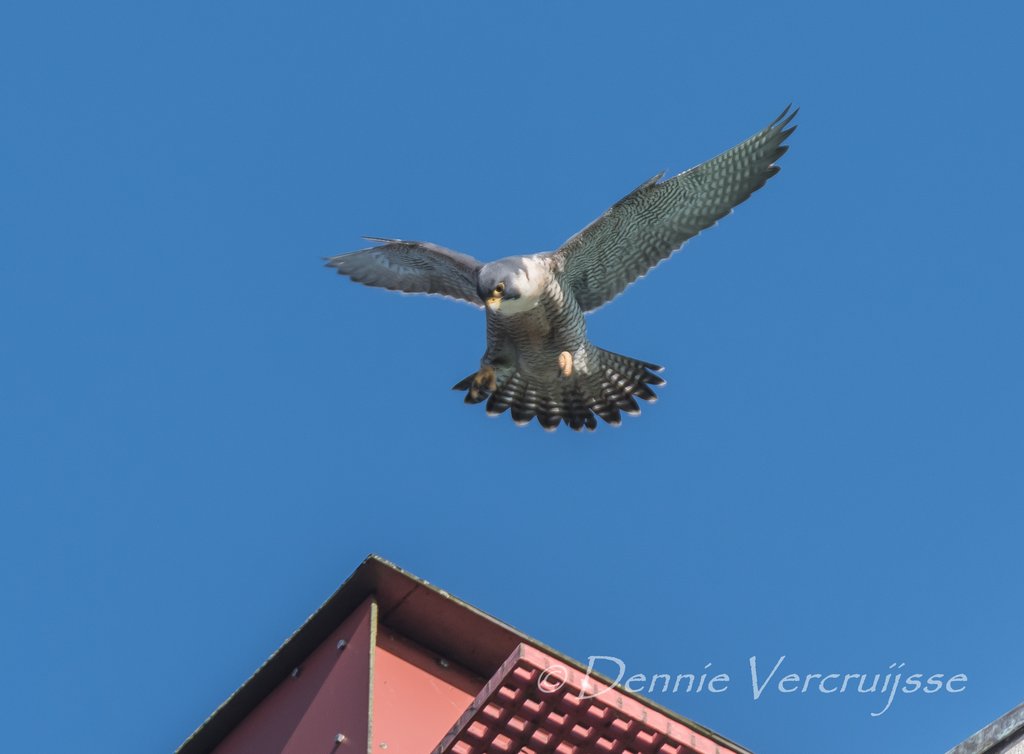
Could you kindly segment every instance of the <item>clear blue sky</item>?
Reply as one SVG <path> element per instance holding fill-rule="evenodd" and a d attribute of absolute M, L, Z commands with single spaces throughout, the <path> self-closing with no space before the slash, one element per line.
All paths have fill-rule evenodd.
<path fill-rule="evenodd" d="M 635 672 L 685 672 L 711 664 L 734 679 L 725 695 L 656 695 L 656 700 L 764 754 L 943 751 L 1024 698 L 1020 540 L 1024 478 L 1022 150 L 1020 13 L 932 3 L 363 3 L 119 3 L 23 3 L 0 18 L 0 452 L 3 707 L 6 751 L 164 751 L 174 748 L 371 552 L 376 552 L 573 656 L 617 655 Z M 465 405 L 449 387 L 475 368 L 484 345 L 484 316 L 463 304 L 358 287 L 322 268 L 320 257 L 360 248 L 362 233 L 430 240 L 485 259 L 554 248 L 648 176 L 701 162 L 762 128 L 791 100 L 803 109 L 780 175 L 734 214 L 589 320 L 598 345 L 665 365 L 668 385 L 642 416 L 589 435 L 524 429 Z M 879 696 L 768 693 L 752 700 L 748 657 L 803 674 L 903 671 L 969 675 L 965 693 L 905 696 L 878 718 Z"/>

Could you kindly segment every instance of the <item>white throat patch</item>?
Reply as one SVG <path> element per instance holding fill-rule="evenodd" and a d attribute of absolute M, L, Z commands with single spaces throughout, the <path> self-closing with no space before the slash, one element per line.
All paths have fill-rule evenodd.
<path fill-rule="evenodd" d="M 521 313 L 531 310 L 537 306 L 543 293 L 547 276 L 547 270 L 542 262 L 525 256 L 522 260 L 522 269 L 516 272 L 512 281 L 512 287 L 520 293 L 519 297 L 514 299 L 502 300 L 489 307 L 493 312 L 505 315 L 512 315 Z"/>

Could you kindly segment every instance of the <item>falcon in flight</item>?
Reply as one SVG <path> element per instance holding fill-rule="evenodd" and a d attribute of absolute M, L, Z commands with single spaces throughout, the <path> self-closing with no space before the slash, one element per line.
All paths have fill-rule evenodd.
<path fill-rule="evenodd" d="M 789 125 L 798 111 L 787 108 L 770 125 L 733 148 L 696 167 L 663 181 L 663 172 L 645 182 L 553 252 L 510 257 L 487 263 L 430 243 L 376 238 L 377 246 L 329 258 L 326 265 L 359 283 L 409 293 L 440 294 L 486 308 L 487 345 L 478 370 L 455 385 L 454 390 L 466 391 L 465 403 L 485 402 L 488 414 L 497 415 L 509 410 L 516 423 L 526 424 L 535 417 L 545 429 L 554 430 L 562 421 L 574 430 L 597 428 L 597 416 L 609 424 L 619 424 L 621 413 L 639 414 L 637 399 L 656 400 L 652 386 L 663 385 L 660 366 L 600 349 L 588 340 L 584 315 L 606 303 L 704 229 L 709 228 L 747 198 L 780 170 L 774 163 L 788 150 L 783 143 L 796 128 Z"/>

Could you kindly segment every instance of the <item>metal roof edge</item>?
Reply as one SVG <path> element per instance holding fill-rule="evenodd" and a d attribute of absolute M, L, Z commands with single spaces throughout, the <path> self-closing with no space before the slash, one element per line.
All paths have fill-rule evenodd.
<path fill-rule="evenodd" d="M 371 553 L 316 611 L 311 614 L 257 669 L 250 677 L 210 714 L 208 718 L 184 741 L 174 754 L 195 754 L 212 751 L 270 692 L 324 640 L 337 625 L 373 592 L 373 584 L 369 570 L 373 563 L 382 561 Z"/>
<path fill-rule="evenodd" d="M 1024 702 L 972 735 L 964 741 L 948 751 L 947 754 L 985 754 L 989 752 L 996 753 L 1005 751 L 1011 746 L 1024 740 Z"/>

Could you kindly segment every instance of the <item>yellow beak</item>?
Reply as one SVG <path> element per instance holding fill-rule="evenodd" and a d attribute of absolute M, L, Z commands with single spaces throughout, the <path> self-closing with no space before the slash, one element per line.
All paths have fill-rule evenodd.
<path fill-rule="evenodd" d="M 496 311 L 500 308 L 501 300 L 499 297 L 492 297 L 487 299 L 486 300 L 486 304 L 489 310 Z"/>

